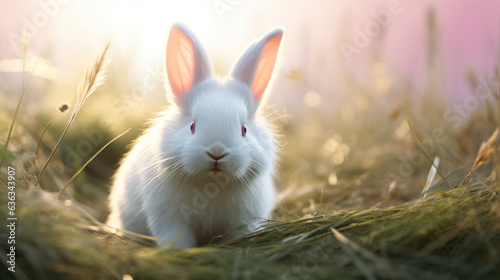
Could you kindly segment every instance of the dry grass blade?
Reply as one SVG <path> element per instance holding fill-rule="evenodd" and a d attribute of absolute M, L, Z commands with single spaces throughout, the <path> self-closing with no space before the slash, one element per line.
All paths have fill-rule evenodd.
<path fill-rule="evenodd" d="M 440 158 L 439 157 L 435 157 L 433 164 L 430 169 L 428 175 L 426 182 L 426 183 L 422 192 L 423 196 L 423 198 L 426 198 L 427 194 L 427 193 L 430 189 L 434 181 L 437 174 L 437 167 L 438 167 L 440 162 Z"/>
<path fill-rule="evenodd" d="M 130 131 L 130 129 L 127 129 L 127 130 L 123 132 L 110 141 L 105 145 L 88 160 L 72 177 L 59 192 L 58 195 L 61 195 L 64 191 L 69 185 L 83 170 L 94 158 L 98 155 L 108 146 L 113 142 Z"/>
<path fill-rule="evenodd" d="M 359 258 L 358 254 L 367 254 L 365 253 L 373 254 L 365 250 L 360 246 L 350 240 L 341 233 L 332 227 L 331 230 L 335 237 L 341 244 L 344 250 L 350 257 L 355 265 L 366 278 L 370 280 L 376 280 L 376 278 L 372 272 L 366 264 Z"/>
<path fill-rule="evenodd" d="M 8 146 L 11 136 L 15 122 L 17 117 L 21 102 L 22 102 L 27 87 L 32 77 L 39 60 L 38 56 L 28 78 L 27 82 L 24 85 L 24 78 L 23 81 L 23 89 L 16 108 L 13 119 L 11 123 L 6 141 L 4 148 L 5 152 L 7 152 Z M 0 166 L 2 165 L 5 158 L 3 156 L 0 162 Z M 23 75 L 24 73 L 24 63 L 23 65 Z M 24 57 L 23 60 L 24 62 Z"/>
<path fill-rule="evenodd" d="M 7 185 L 6 183 L 5 185 L 5 181 L 4 183 L 3 179 L 0 178 L 0 183 L 7 189 L 5 190 L 9 190 L 8 186 Z"/>
<path fill-rule="evenodd" d="M 42 175 L 47 166 L 61 142 L 70 126 L 76 117 L 81 108 L 86 100 L 97 88 L 99 86 L 103 84 L 106 78 L 107 68 L 108 70 L 109 62 L 108 56 L 110 41 L 106 46 L 102 54 L 98 58 L 87 70 L 84 76 L 80 82 L 78 88 L 77 97 L 77 101 L 73 110 L 72 114 L 66 127 L 45 163 L 38 176 L 38 179 Z"/>
<path fill-rule="evenodd" d="M 87 69 L 84 76 L 80 81 L 78 87 L 77 100 L 76 105 L 73 111 L 73 115 L 76 115 L 87 98 L 101 85 L 105 82 L 106 78 L 106 74 L 109 64 L 109 60 L 108 58 L 110 41 L 106 46 L 103 52 L 95 61 L 92 66 Z"/>
<path fill-rule="evenodd" d="M 35 153 L 35 159 L 38 154 L 41 143 L 42 143 L 43 137 L 50 126 L 56 119 L 68 109 L 68 105 L 66 104 L 62 104 L 58 109 L 59 111 L 54 116 L 48 123 L 45 127 L 40 136 L 37 147 Z"/>
<path fill-rule="evenodd" d="M 474 162 L 472 169 L 462 181 L 460 185 L 464 183 L 466 179 L 470 177 L 470 175 L 481 167 L 490 162 L 498 146 L 498 141 L 499 129 L 497 128 L 487 141 L 482 143 L 477 156 Z"/>
<path fill-rule="evenodd" d="M 387 274 L 391 276 L 390 278 L 408 279 L 411 278 L 409 275 L 402 271 L 396 271 L 389 261 L 377 255 L 371 251 L 350 240 L 343 234 L 331 226 L 330 229 L 336 238 L 341 244 L 344 248 L 352 251 L 352 253 L 356 253 L 360 255 L 368 260 L 374 264 L 378 271 L 382 271 Z"/>
<path fill-rule="evenodd" d="M 440 176 L 444 182 L 446 182 L 449 187 L 450 185 L 446 179 L 445 175 L 439 170 L 438 166 L 435 165 L 434 162 L 423 146 L 415 132 L 415 131 L 412 125 L 408 119 L 407 121 L 408 125 L 413 136 L 416 142 L 416 143 L 424 154 L 425 156 L 436 170 L 436 171 Z"/>
<path fill-rule="evenodd" d="M 499 129 L 497 128 L 493 134 L 490 137 L 487 142 L 483 142 L 478 153 L 478 155 L 473 165 L 471 172 L 475 171 L 479 168 L 483 166 L 490 161 L 498 145 L 497 144 Z"/>

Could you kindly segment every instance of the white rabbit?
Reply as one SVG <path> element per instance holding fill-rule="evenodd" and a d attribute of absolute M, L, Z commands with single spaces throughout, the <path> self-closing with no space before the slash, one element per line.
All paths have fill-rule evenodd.
<path fill-rule="evenodd" d="M 203 48 L 191 31 L 184 26 L 176 24 L 172 27 L 168 40 L 166 54 L 166 70 L 171 91 L 168 95 L 170 106 L 136 142 L 123 161 L 115 177 L 110 196 L 111 213 L 107 224 L 133 232 L 161 238 L 157 245 L 174 244 L 181 248 L 200 246 L 209 242 L 214 236 L 249 233 L 258 227 L 258 223 L 270 217 L 274 204 L 273 176 L 277 159 L 277 144 L 270 126 L 258 108 L 264 102 L 263 97 L 274 70 L 283 33 L 280 29 L 274 30 L 249 47 L 235 66 L 230 77 L 221 81 L 214 79 L 210 63 Z"/>

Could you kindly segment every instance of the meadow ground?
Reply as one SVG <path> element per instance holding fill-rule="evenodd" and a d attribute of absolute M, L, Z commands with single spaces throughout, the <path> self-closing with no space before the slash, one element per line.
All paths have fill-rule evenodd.
<path fill-rule="evenodd" d="M 2 183 L 0 201 L 3 224 L 9 215 L 9 167 L 15 169 L 15 229 L 15 273 L 8 272 L 11 249 L 9 228 L 1 225 L 0 238 L 1 279 L 396 279 L 492 279 L 500 275 L 500 202 L 498 130 L 500 123 L 500 91 L 497 83 L 482 84 L 470 73 L 472 89 L 480 87 L 487 89 L 487 99 L 472 95 L 477 105 L 464 116 L 460 114 L 445 118 L 450 106 L 439 99 L 439 81 L 429 79 L 421 91 L 405 85 L 391 90 L 399 97 L 366 95 L 377 90 L 377 84 L 352 85 L 351 98 L 342 105 L 350 110 L 336 112 L 327 117 L 318 110 L 308 108 L 298 117 L 283 116 L 275 120 L 282 135 L 278 204 L 273 218 L 258 231 L 235 240 L 217 238 L 208 246 L 183 250 L 152 246 L 131 238 L 119 237 L 102 224 L 108 212 L 106 205 L 110 177 L 127 144 L 140 133 L 136 129 L 113 142 L 85 166 L 85 162 L 117 134 L 103 130 L 102 138 L 107 139 L 80 160 L 71 161 L 73 150 L 94 138 L 85 134 L 85 129 L 98 126 L 94 119 L 85 117 L 86 99 L 104 99 L 113 88 L 113 78 L 98 89 L 100 71 L 105 61 L 97 58 L 78 90 L 80 97 L 46 132 L 37 155 L 36 148 L 42 131 L 57 111 L 32 114 L 28 105 L 15 112 L 21 91 L 2 94 L 0 145 L 5 148 L 0 149 Z M 74 121 L 42 175 L 38 176 L 64 129 L 67 121 L 74 117 Z M 301 82 L 300 73 L 289 73 L 290 81 Z M 492 70 L 493 81 L 500 81 L 500 72 L 498 67 Z M 11 134 L 7 137 L 14 115 L 18 115 Z M 67 183 L 68 187 L 61 196 L 56 195 Z M 140 127 L 139 123 L 127 123 L 132 127 Z M 83 115 L 76 115 L 81 107 Z"/>

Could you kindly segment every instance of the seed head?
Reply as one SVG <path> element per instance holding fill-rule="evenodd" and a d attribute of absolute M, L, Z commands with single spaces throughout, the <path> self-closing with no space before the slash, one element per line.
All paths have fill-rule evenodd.
<path fill-rule="evenodd" d="M 64 103 L 60 105 L 59 108 L 58 108 L 61 113 L 65 112 L 69 107 L 66 103 Z"/>

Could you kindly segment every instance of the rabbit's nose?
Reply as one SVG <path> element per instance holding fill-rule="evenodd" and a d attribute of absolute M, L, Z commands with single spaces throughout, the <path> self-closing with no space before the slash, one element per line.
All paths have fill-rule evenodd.
<path fill-rule="evenodd" d="M 228 156 L 228 153 L 220 154 L 215 154 L 208 152 L 206 152 L 207 154 L 208 155 L 213 159 L 217 161 L 218 160 L 226 156 L 227 154 Z"/>
<path fill-rule="evenodd" d="M 210 156 L 212 159 L 217 160 L 218 160 L 228 155 L 227 149 L 220 143 L 218 142 L 213 144 L 206 150 L 206 154 Z"/>

